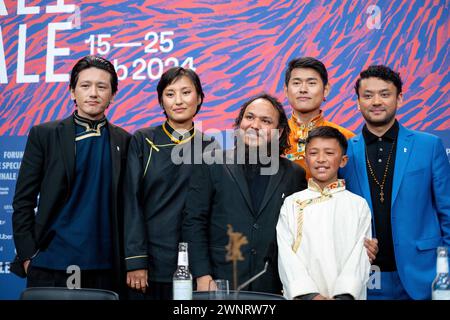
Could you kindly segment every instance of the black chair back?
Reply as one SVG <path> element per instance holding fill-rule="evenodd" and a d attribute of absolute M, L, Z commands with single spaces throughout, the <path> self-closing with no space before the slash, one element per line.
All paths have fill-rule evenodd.
<path fill-rule="evenodd" d="M 107 290 L 97 289 L 89 289 L 85 288 L 79 289 L 71 289 L 60 287 L 32 287 L 24 290 L 21 294 L 20 299 L 23 300 L 119 300 L 119 295 L 115 292 Z"/>

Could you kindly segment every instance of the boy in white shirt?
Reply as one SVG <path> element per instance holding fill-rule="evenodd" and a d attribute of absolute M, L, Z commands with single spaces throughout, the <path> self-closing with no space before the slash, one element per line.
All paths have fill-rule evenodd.
<path fill-rule="evenodd" d="M 333 299 L 366 299 L 366 283 L 369 277 L 370 267 L 369 257 L 364 247 L 364 238 L 371 238 L 371 214 L 366 200 L 346 190 L 344 180 L 338 178 L 338 169 L 345 166 L 347 162 L 347 140 L 337 129 L 326 126 L 313 129 L 306 140 L 306 161 L 312 176 L 308 182 L 308 188 L 287 197 L 281 210 L 277 226 L 277 238 L 279 253 L 278 260 L 280 277 L 283 284 L 284 294 L 288 299 L 324 300 Z"/>

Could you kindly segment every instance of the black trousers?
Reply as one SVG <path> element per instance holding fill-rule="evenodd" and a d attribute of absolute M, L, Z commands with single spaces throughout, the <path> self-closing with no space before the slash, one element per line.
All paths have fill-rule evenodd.
<path fill-rule="evenodd" d="M 39 267 L 35 267 L 30 264 L 27 275 L 27 287 L 68 287 L 67 281 L 72 275 L 60 270 L 53 270 Z M 90 288 L 110 290 L 114 290 L 113 283 L 113 274 L 111 270 L 82 270 L 80 274 L 80 288 Z M 73 282 L 69 280 L 69 286 L 73 284 Z"/>

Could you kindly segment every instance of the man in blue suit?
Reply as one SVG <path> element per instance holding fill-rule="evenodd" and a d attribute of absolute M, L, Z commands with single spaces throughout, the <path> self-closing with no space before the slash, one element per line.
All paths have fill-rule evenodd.
<path fill-rule="evenodd" d="M 441 140 L 436 136 L 407 129 L 395 120 L 396 108 L 402 105 L 402 82 L 399 74 L 387 66 L 372 66 L 361 72 L 355 86 L 356 93 L 358 97 L 358 108 L 366 121 L 361 134 L 350 140 L 348 149 L 349 163 L 341 172 L 349 190 L 364 197 L 371 207 L 373 219 L 373 234 L 378 240 L 379 251 L 374 264 L 381 269 L 381 284 L 374 289 L 368 289 L 368 299 L 431 299 L 431 282 L 435 276 L 436 248 L 441 245 L 450 246 L 450 166 Z"/>

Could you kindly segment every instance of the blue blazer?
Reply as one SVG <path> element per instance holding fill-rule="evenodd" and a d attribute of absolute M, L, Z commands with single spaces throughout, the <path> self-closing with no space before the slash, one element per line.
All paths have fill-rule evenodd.
<path fill-rule="evenodd" d="M 400 125 L 396 150 L 396 156 L 392 190 L 391 219 L 395 256 L 399 276 L 406 291 L 414 299 L 431 299 L 431 285 L 436 273 L 436 248 L 441 245 L 450 247 L 450 165 L 441 140 L 434 135 L 410 130 Z M 372 212 L 372 219 L 377 219 L 373 215 L 372 205 L 365 158 L 365 142 L 363 137 L 361 133 L 349 141 L 348 151 L 349 161 L 345 168 L 340 170 L 340 175 L 345 179 L 348 190 L 365 198 L 369 204 Z"/>

